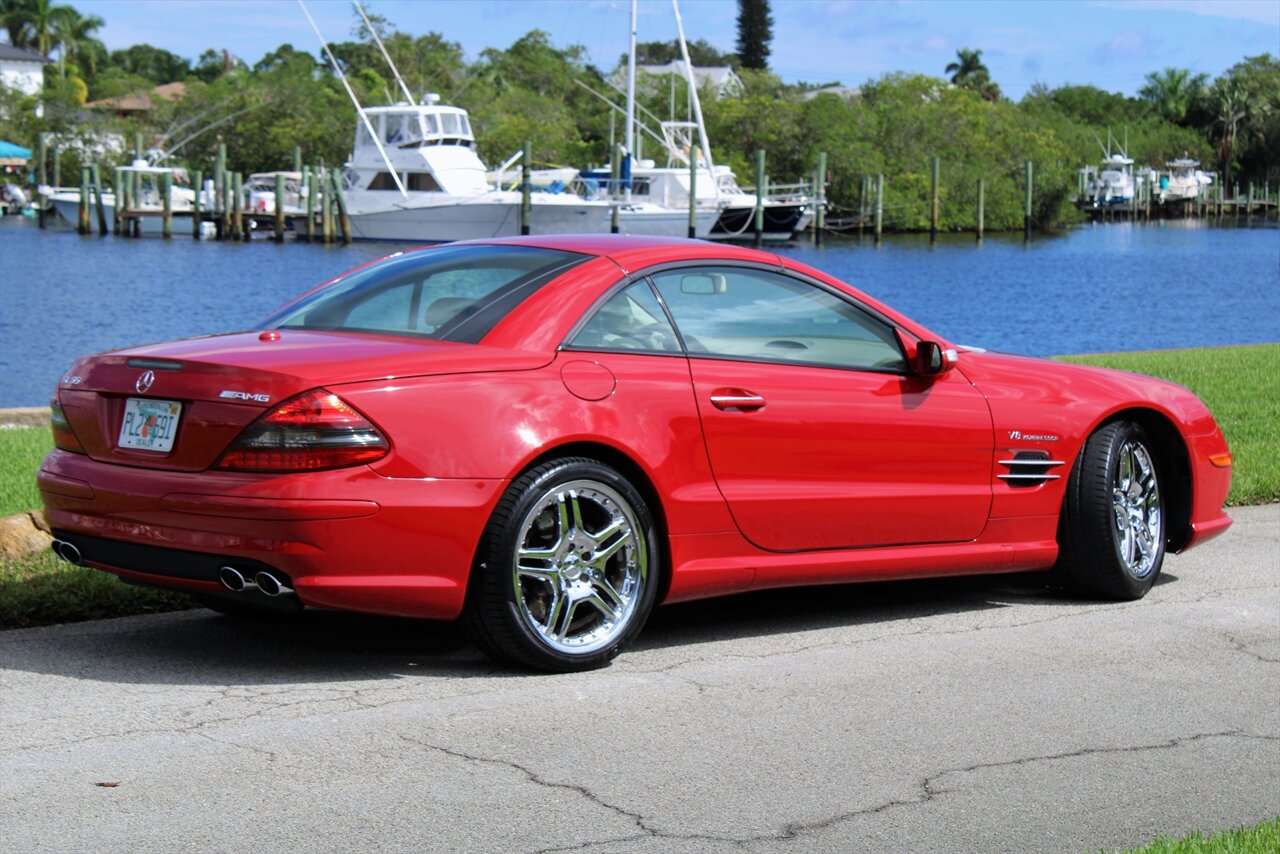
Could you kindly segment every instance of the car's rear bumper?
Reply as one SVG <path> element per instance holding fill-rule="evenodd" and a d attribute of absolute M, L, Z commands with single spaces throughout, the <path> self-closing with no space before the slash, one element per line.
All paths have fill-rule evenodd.
<path fill-rule="evenodd" d="M 476 545 L 506 481 L 490 479 L 385 478 L 364 467 L 291 475 L 250 475 L 215 472 L 164 472 L 96 462 L 86 456 L 54 450 L 43 463 L 37 478 L 51 529 L 78 547 L 85 563 L 137 581 L 196 592 L 226 592 L 216 579 L 219 566 L 240 564 L 252 572 L 266 567 L 284 576 L 302 604 L 326 608 L 450 620 L 460 613 Z"/>

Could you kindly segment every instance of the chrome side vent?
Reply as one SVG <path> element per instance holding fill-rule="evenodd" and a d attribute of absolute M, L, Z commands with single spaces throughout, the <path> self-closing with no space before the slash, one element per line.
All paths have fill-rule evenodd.
<path fill-rule="evenodd" d="M 998 461 L 1000 465 L 1008 467 L 1009 472 L 997 475 L 1012 487 L 1027 487 L 1038 486 L 1052 480 L 1060 479 L 1061 475 L 1050 473 L 1053 468 L 1064 465 L 1064 461 L 1051 459 L 1046 451 L 1025 450 L 1015 452 L 1012 459 L 1003 459 Z"/>

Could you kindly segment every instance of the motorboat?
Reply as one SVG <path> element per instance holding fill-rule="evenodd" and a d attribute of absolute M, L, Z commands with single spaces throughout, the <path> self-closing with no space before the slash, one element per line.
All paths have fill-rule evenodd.
<path fill-rule="evenodd" d="M 164 175 L 170 175 L 169 197 L 173 231 L 177 232 L 181 228 L 189 229 L 197 191 L 185 185 L 188 181 L 187 172 L 182 168 L 154 166 L 141 158 L 118 170 L 123 180 L 136 181 L 136 197 L 131 209 L 142 214 L 139 218 L 142 234 L 161 234 L 163 230 L 164 190 Z M 72 225 L 77 224 L 81 195 L 79 187 L 39 187 L 39 194 L 47 199 L 59 216 Z M 101 199 L 108 228 L 115 228 L 116 191 L 102 190 Z M 90 218 L 96 223 L 96 199 L 90 195 Z"/>
<path fill-rule="evenodd" d="M 1185 156 L 1167 161 L 1168 173 L 1159 177 L 1159 201 L 1162 203 L 1194 200 L 1200 197 L 1207 187 L 1213 183 L 1212 175 L 1199 169 L 1200 162 Z"/>
<path fill-rule="evenodd" d="M 364 108 L 343 178 L 345 203 L 354 238 L 437 242 L 518 235 L 521 229 L 522 191 L 489 182 L 485 166 L 475 151 L 475 139 L 466 109 L 439 103 L 437 95 L 429 94 L 419 103 Z M 605 233 L 611 230 L 611 207 L 618 204 L 620 233 L 681 237 L 687 233 L 687 214 L 637 200 L 588 199 L 571 192 L 567 185 L 552 185 L 530 192 L 530 232 L 536 234 Z M 697 235 L 704 238 L 715 224 L 715 216 L 700 216 Z"/>

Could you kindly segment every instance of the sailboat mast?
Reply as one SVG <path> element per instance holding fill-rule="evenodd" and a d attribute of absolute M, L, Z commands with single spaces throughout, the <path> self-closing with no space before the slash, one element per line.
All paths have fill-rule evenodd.
<path fill-rule="evenodd" d="M 688 50 L 677 0 L 671 0 L 677 26 L 680 45 L 699 134 L 699 138 L 715 199 L 718 201 L 719 196 L 718 181 L 715 175 L 711 152 L 699 99 L 693 68 Z M 693 152 L 690 152 L 691 163 L 694 159 Z"/>
<path fill-rule="evenodd" d="M 630 166 L 634 149 L 635 102 L 637 24 L 637 0 L 631 0 L 628 63 L 627 94 L 627 106 L 624 133 L 624 141 L 626 161 L 624 172 L 626 176 L 625 185 L 625 199 L 630 202 L 631 197 Z"/>

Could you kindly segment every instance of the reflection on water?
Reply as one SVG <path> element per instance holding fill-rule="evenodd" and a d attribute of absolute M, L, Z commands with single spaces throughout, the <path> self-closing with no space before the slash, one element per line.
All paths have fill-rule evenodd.
<path fill-rule="evenodd" d="M 1149 224 L 1098 224 L 1023 244 L 1019 236 L 991 235 L 979 246 L 970 235 L 944 236 L 931 248 L 926 236 L 891 237 L 877 250 L 869 240 L 844 240 L 817 247 L 802 243 L 779 251 L 842 278 L 957 342 L 1035 355 L 1280 341 L 1280 232 L 1275 228 L 1212 228 L 1192 220 Z M 362 243 L 339 247 L 261 241 L 250 244 L 80 236 L 65 227 L 40 232 L 29 218 L 0 219 L 0 406 L 34 406 L 46 403 L 56 381 L 78 355 L 136 344 L 248 328 L 290 297 L 346 269 L 405 247 L 401 244 Z"/>

